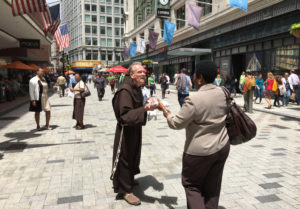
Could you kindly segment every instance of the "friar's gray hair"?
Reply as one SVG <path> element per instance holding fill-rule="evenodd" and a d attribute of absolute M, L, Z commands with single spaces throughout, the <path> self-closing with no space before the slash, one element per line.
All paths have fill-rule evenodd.
<path fill-rule="evenodd" d="M 134 69 L 133 69 L 135 65 L 142 65 L 142 63 L 140 62 L 133 62 L 129 67 L 129 71 L 130 75 L 132 73 L 134 73 Z"/>

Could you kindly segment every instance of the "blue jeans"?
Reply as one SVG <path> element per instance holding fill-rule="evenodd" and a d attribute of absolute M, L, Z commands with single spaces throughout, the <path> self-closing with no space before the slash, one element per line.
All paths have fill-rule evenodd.
<path fill-rule="evenodd" d="M 259 97 L 261 103 L 263 96 L 263 89 L 256 89 L 256 97 L 255 102 Z"/>
<path fill-rule="evenodd" d="M 188 94 L 183 94 L 178 92 L 178 100 L 181 107 L 182 107 L 182 106 L 184 103 L 184 99 L 190 95 Z"/>
<path fill-rule="evenodd" d="M 287 90 L 286 94 L 283 95 L 283 105 L 288 105 L 291 94 L 291 91 L 289 90 Z"/>
<path fill-rule="evenodd" d="M 295 100 L 298 105 L 300 104 L 300 100 L 298 92 L 298 85 L 293 85 L 294 92 L 296 95 Z"/>

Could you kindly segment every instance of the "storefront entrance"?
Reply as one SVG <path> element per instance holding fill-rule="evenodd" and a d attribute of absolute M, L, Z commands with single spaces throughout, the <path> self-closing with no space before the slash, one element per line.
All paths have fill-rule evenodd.
<path fill-rule="evenodd" d="M 241 75 L 243 71 L 246 71 L 246 54 L 235 54 L 237 55 L 232 55 L 232 69 L 233 75 L 232 79 L 237 79 L 238 82 L 236 84 L 236 89 L 239 93 L 239 89 L 238 87 L 240 75 Z"/>

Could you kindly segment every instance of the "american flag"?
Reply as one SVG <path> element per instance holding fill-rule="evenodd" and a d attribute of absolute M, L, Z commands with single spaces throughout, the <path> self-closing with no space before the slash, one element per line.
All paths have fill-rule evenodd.
<path fill-rule="evenodd" d="M 63 50 L 69 46 L 69 36 L 68 31 L 67 24 L 65 24 L 60 26 L 59 26 L 54 35 L 55 38 L 58 46 L 59 46 L 59 52 L 63 51 Z"/>
<path fill-rule="evenodd" d="M 44 0 L 12 0 L 12 10 L 13 16 L 21 15 L 36 12 L 44 12 L 47 8 L 46 1 Z"/>
<path fill-rule="evenodd" d="M 51 28 L 52 24 L 52 20 L 51 15 L 49 9 L 49 8 L 46 4 L 46 9 L 45 11 L 40 13 L 43 24 L 43 30 L 46 37 L 48 33 L 50 28 Z"/>
<path fill-rule="evenodd" d="M 49 8 L 52 19 L 52 24 L 49 29 L 49 32 L 53 35 L 54 35 L 57 29 L 60 24 L 61 20 L 60 22 L 60 4 L 58 4 Z"/>

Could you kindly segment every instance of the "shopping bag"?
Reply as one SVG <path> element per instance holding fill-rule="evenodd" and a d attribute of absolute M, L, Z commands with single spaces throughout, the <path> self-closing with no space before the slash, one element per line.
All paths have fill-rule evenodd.
<path fill-rule="evenodd" d="M 75 97 L 74 92 L 71 92 L 69 89 L 68 93 L 68 97 L 74 99 L 74 95 Z"/>

